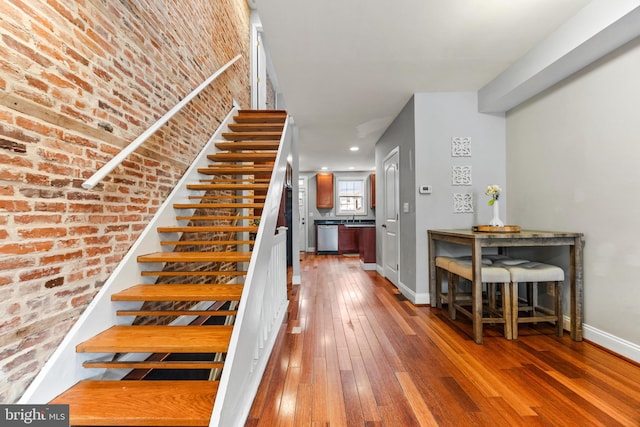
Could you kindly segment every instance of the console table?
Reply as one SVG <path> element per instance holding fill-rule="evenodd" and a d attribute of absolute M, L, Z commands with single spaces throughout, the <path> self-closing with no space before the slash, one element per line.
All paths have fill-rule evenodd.
<path fill-rule="evenodd" d="M 482 248 L 491 248 L 567 246 L 569 249 L 570 262 L 568 279 L 570 291 L 570 320 L 571 326 L 570 335 L 573 340 L 580 342 L 583 338 L 582 320 L 583 284 L 583 252 L 584 238 L 582 233 L 566 232 L 525 230 L 514 233 L 499 233 L 475 232 L 469 229 L 457 230 L 428 230 L 430 282 L 430 301 L 435 302 L 436 298 L 435 258 L 438 250 L 438 242 L 446 242 L 468 246 L 471 248 L 473 270 L 472 291 L 473 298 L 472 315 L 474 341 L 479 344 L 483 343 L 482 332 L 482 298 L 475 298 L 482 293 L 481 270 Z"/>

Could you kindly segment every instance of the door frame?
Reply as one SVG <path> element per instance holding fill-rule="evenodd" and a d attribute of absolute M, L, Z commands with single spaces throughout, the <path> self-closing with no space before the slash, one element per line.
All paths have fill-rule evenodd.
<path fill-rule="evenodd" d="M 308 225 L 309 221 L 308 214 L 309 210 L 308 205 L 308 176 L 299 176 L 298 181 L 303 181 L 302 185 L 298 184 L 298 191 L 304 187 L 303 212 L 300 212 L 300 220 L 304 222 L 300 238 L 299 245 L 299 250 L 307 252 L 308 250 Z"/>
<path fill-rule="evenodd" d="M 385 156 L 385 157 L 382 163 L 382 177 L 383 209 L 382 213 L 383 225 L 385 225 L 382 230 L 382 269 L 383 275 L 397 287 L 401 284 L 400 275 L 401 270 L 400 267 L 401 260 L 400 253 L 400 230 L 401 226 L 400 215 L 399 185 L 400 163 L 400 149 L 398 145 Z M 398 156 L 396 180 L 395 185 L 396 190 L 395 193 L 396 196 L 394 201 L 397 211 L 396 247 L 396 252 L 397 268 L 395 276 L 395 282 L 387 273 L 387 261 L 386 263 L 387 251 L 385 245 L 387 245 L 386 226 L 386 216 L 388 199 L 386 193 L 386 188 L 387 188 L 385 164 L 395 155 Z"/>
<path fill-rule="evenodd" d="M 250 52 L 251 72 L 250 82 L 251 86 L 251 109 L 266 109 L 267 63 L 266 53 L 262 39 L 263 31 L 262 24 L 258 22 L 253 22 L 251 26 L 251 48 Z"/>

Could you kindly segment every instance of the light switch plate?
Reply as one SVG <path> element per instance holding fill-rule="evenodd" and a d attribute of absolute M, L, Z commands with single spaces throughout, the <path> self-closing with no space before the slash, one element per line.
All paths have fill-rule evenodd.
<path fill-rule="evenodd" d="M 432 186 L 430 185 L 423 185 L 419 186 L 419 193 L 422 194 L 431 194 L 432 192 Z"/>

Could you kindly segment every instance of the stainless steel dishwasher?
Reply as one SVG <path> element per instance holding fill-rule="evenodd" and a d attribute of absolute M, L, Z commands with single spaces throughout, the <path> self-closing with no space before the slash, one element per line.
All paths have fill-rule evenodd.
<path fill-rule="evenodd" d="M 316 252 L 320 253 L 329 254 L 327 253 L 338 254 L 338 225 L 330 224 L 317 224 L 317 233 Z"/>

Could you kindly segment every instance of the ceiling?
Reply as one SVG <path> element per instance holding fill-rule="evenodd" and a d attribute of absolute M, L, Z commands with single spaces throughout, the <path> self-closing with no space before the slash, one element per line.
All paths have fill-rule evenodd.
<path fill-rule="evenodd" d="M 589 2 L 585 0 L 334 0 L 313 1 L 292 0 L 254 0 L 264 29 L 264 38 L 286 107 L 299 129 L 299 171 L 319 171 L 323 166 L 332 171 L 374 170 L 374 144 L 414 93 L 440 91 L 476 91 L 489 82 Z M 349 151 L 352 146 L 360 147 L 358 151 Z"/>

